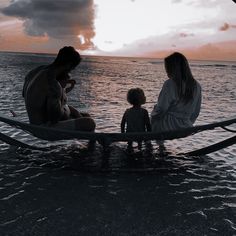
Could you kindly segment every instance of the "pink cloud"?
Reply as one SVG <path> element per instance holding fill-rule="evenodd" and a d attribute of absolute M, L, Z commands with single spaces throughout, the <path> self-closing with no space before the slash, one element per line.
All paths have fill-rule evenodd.
<path fill-rule="evenodd" d="M 235 61 L 236 59 L 236 49 L 235 44 L 236 46 L 236 41 L 226 41 L 228 42 L 214 43 L 209 43 L 199 47 L 191 48 L 175 48 L 174 50 L 182 52 L 185 55 L 190 59 L 211 60 L 226 60 Z M 145 56 L 150 57 L 163 58 L 173 52 L 173 49 L 171 50 L 163 50 L 150 52 L 146 54 L 145 55 Z"/>

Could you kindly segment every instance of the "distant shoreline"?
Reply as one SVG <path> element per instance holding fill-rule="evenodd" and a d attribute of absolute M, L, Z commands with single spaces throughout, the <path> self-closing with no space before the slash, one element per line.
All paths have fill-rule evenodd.
<path fill-rule="evenodd" d="M 143 60 L 141 59 L 148 60 L 158 60 L 162 61 L 164 58 L 151 57 L 137 56 L 138 57 L 130 56 L 118 56 L 100 55 L 93 55 L 83 54 L 81 53 L 82 56 L 88 58 L 115 58 L 137 60 Z M 35 52 L 24 52 L 4 51 L 0 51 L 1 54 L 10 54 L 29 55 L 35 55 L 46 56 L 50 56 L 55 57 L 57 53 L 53 53 Z M 203 62 L 223 62 L 236 63 L 236 60 L 226 60 L 208 59 L 189 59 L 189 61 L 193 61 L 198 62 L 196 61 Z"/>

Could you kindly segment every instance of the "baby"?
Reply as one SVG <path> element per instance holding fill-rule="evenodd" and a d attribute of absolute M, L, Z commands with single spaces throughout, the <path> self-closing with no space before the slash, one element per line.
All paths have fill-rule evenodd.
<path fill-rule="evenodd" d="M 130 108 L 126 109 L 126 110 L 122 118 L 121 125 L 121 131 L 122 133 L 127 132 L 125 133 L 132 132 L 150 132 L 151 130 L 151 126 L 149 117 L 148 112 L 146 109 L 142 108 L 142 105 L 146 103 L 146 98 L 143 90 L 139 88 L 133 88 L 128 91 L 127 96 L 127 101 L 133 106 Z M 128 141 L 128 150 L 132 151 L 132 141 Z M 142 142 L 138 142 L 138 149 L 141 150 L 142 146 Z"/>
<path fill-rule="evenodd" d="M 76 81 L 72 79 L 71 80 L 69 76 L 64 76 L 63 74 L 58 80 L 61 86 L 63 91 L 62 92 L 61 103 L 63 107 L 67 112 L 68 115 L 69 113 L 71 118 L 89 117 L 90 116 L 86 113 L 80 112 L 72 106 L 67 104 L 67 96 L 66 94 L 70 92 L 74 87 L 76 83 Z"/>

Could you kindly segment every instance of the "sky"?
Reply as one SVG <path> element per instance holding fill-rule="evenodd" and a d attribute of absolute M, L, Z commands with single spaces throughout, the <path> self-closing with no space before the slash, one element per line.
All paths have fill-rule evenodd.
<path fill-rule="evenodd" d="M 56 53 L 62 47 L 66 45 L 73 45 L 81 54 L 90 55 L 105 55 L 109 56 L 146 57 L 162 58 L 174 51 L 182 52 L 189 58 L 193 59 L 214 60 L 231 60 L 236 61 L 236 3 L 232 0 L 121 0 L 56 0 L 52 1 L 46 0 L 0 0 L 0 51 Z"/>

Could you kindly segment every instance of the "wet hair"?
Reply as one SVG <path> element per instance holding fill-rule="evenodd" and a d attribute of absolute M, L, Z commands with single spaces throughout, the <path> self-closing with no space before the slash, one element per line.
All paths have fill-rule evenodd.
<path fill-rule="evenodd" d="M 81 59 L 81 57 L 79 53 L 71 46 L 66 46 L 62 48 L 61 48 L 58 53 L 56 58 L 53 63 L 54 65 L 59 66 L 69 64 L 74 68 L 80 63 Z"/>
<path fill-rule="evenodd" d="M 127 101 L 132 105 L 140 105 L 145 104 L 146 100 L 146 98 L 143 90 L 139 88 L 133 88 L 129 90 L 127 94 Z"/>
<path fill-rule="evenodd" d="M 178 94 L 180 99 L 186 103 L 192 99 L 193 99 L 194 89 L 196 85 L 196 81 L 193 76 L 188 62 L 185 56 L 178 52 L 174 52 L 174 53 L 170 55 L 164 59 L 165 67 L 167 73 L 169 78 L 173 79 L 177 86 L 177 88 Z"/>

